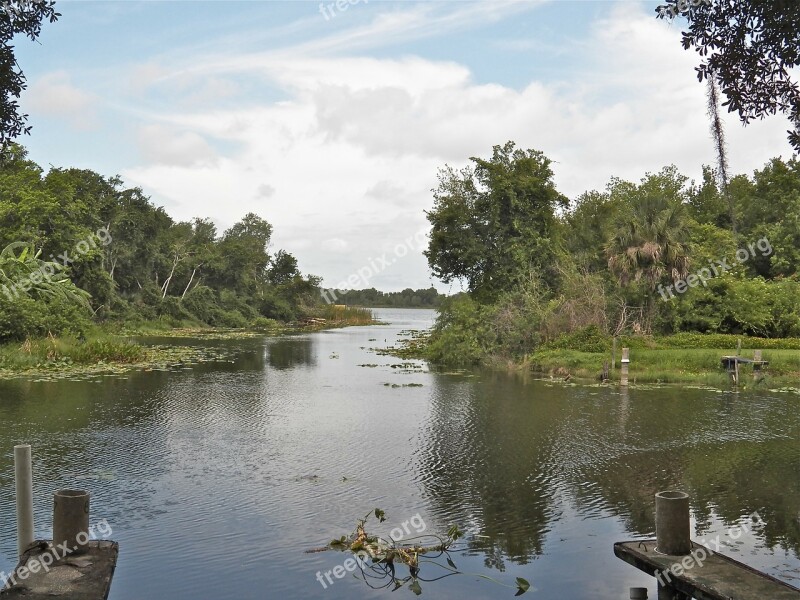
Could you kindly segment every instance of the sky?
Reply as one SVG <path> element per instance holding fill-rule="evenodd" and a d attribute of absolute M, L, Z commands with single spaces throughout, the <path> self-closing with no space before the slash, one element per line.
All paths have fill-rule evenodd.
<path fill-rule="evenodd" d="M 20 102 L 34 130 L 20 141 L 40 166 L 89 168 L 107 176 L 120 175 L 127 187 L 138 186 L 177 221 L 208 216 L 222 232 L 251 211 L 273 224 L 272 253 L 282 248 L 297 256 L 302 271 L 322 277 L 325 287 L 395 290 L 435 286 L 444 292 L 460 291 L 460 284 L 445 285 L 432 278 L 425 257 L 427 221 L 440 168 L 466 166 L 471 156 L 490 157 L 493 146 L 511 140 L 520 147 L 541 150 L 552 160 L 557 188 L 573 200 L 585 191 L 604 188 L 612 176 L 634 181 L 671 163 L 695 180 L 714 159 L 705 104 L 705 88 L 695 78 L 696 54 L 680 47 L 681 18 L 671 22 L 655 19 L 657 2 L 638 0 L 339 1 L 206 1 L 58 0 L 59 21 L 45 25 L 38 41 L 17 40 L 17 58 L 30 83 Z M 725 115 L 731 172 L 751 174 L 775 156 L 791 157 L 785 117 L 777 116 L 743 127 L 734 115 Z"/>

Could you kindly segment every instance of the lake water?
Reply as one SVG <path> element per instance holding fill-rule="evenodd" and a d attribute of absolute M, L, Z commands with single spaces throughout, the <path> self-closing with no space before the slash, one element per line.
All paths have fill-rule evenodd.
<path fill-rule="evenodd" d="M 387 536 L 394 528 L 440 532 L 457 523 L 468 535 L 453 558 L 459 568 L 470 573 L 422 584 L 424 598 L 512 598 L 515 590 L 475 577 L 484 574 L 510 585 L 518 575 L 532 582 L 531 598 L 614 600 L 627 598 L 629 586 L 648 586 L 655 598 L 655 581 L 613 556 L 613 542 L 654 535 L 653 493 L 678 488 L 691 493 L 694 539 L 719 540 L 726 553 L 797 586 L 800 577 L 800 397 L 767 392 L 729 393 L 674 387 L 656 389 L 577 386 L 492 373 L 435 373 L 416 360 L 416 368 L 398 368 L 404 361 L 371 351 L 394 343 L 403 330 L 426 328 L 435 316 L 431 310 L 376 310 L 386 325 L 349 328 L 283 338 L 190 342 L 229 349 L 233 359 L 166 372 L 156 371 L 78 381 L 0 381 L 0 570 L 8 572 L 15 563 L 13 444 L 32 443 L 34 456 L 37 537 L 49 537 L 52 492 L 63 487 L 87 488 L 92 494 L 92 522 L 106 519 L 122 549 L 111 593 L 112 600 L 232 598 L 389 598 L 388 589 L 373 589 L 350 575 L 322 586 L 315 575 L 342 565 L 346 556 L 335 552 L 304 553 L 352 530 L 357 519 L 379 506 L 388 520 L 373 531 Z M 422 565 L 421 578 L 434 579 L 445 572 L 434 564 Z M 755 525 L 746 517 L 755 511 L 761 519 Z"/>

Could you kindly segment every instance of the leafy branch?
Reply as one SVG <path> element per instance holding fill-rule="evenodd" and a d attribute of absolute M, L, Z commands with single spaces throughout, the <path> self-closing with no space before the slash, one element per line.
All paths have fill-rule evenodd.
<path fill-rule="evenodd" d="M 355 529 L 349 536 L 345 535 L 331 541 L 327 546 L 308 550 L 308 553 L 335 550 L 353 553 L 356 557 L 361 579 L 372 589 L 392 588 L 392 592 L 406 585 L 416 596 L 422 593 L 421 582 L 431 582 L 455 575 L 472 575 L 516 590 L 516 596 L 523 594 L 530 589 L 530 583 L 522 577 L 516 578 L 514 586 L 508 585 L 483 574 L 467 573 L 459 570 L 452 558 L 453 545 L 465 535 L 456 525 L 452 525 L 445 536 L 430 534 L 408 538 L 405 543 L 367 533 L 366 524 L 373 516 L 381 523 L 386 520 L 384 511 L 376 508 L 357 521 Z M 421 565 L 426 563 L 437 566 L 447 573 L 427 580 L 420 575 Z M 408 568 L 409 573 L 406 577 L 397 574 L 397 565 L 402 565 Z M 439 562 L 442 557 L 446 559 L 446 564 Z"/>

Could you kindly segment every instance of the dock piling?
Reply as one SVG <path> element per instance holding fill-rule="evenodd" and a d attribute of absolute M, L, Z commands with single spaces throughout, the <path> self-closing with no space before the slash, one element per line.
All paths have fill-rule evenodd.
<path fill-rule="evenodd" d="M 658 600 L 766 600 L 800 600 L 800 589 L 708 548 L 697 544 L 693 552 L 690 539 L 689 498 L 686 493 L 679 491 L 664 491 L 656 494 L 656 539 L 640 539 L 614 543 L 615 555 L 643 572 L 656 578 L 658 585 Z"/>
<path fill-rule="evenodd" d="M 31 448 L 29 444 L 14 446 L 15 483 L 17 530 L 18 554 L 20 558 L 34 541 L 34 523 L 32 477 L 32 467 Z"/>
<path fill-rule="evenodd" d="M 658 600 L 692 600 L 688 596 L 680 592 L 671 586 L 661 586 L 659 583 L 658 590 Z"/>
<path fill-rule="evenodd" d="M 82 552 L 89 540 L 89 527 L 90 495 L 88 491 L 80 490 L 63 489 L 54 493 L 53 516 L 53 542 L 56 546 L 65 543 L 77 553 Z"/>
<path fill-rule="evenodd" d="M 753 379 L 757 381 L 761 378 L 762 356 L 762 350 L 758 349 L 759 350 L 754 350 L 753 369 Z"/>
<path fill-rule="evenodd" d="M 624 386 L 628 386 L 629 365 L 630 361 L 629 356 L 629 348 L 623 347 L 622 350 L 621 366 L 621 370 L 620 385 Z"/>
<path fill-rule="evenodd" d="M 683 491 L 663 491 L 655 493 L 657 551 L 664 554 L 681 556 L 689 554 L 691 550 L 689 506 L 689 496 Z"/>

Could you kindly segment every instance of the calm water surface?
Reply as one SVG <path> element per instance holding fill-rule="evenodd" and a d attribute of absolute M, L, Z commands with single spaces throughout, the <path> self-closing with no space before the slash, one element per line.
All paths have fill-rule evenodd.
<path fill-rule="evenodd" d="M 720 538 L 728 553 L 797 586 L 800 577 L 800 397 L 767 392 L 733 394 L 681 388 L 619 390 L 592 386 L 573 386 L 494 374 L 434 373 L 420 362 L 417 369 L 391 368 L 404 361 L 375 354 L 370 348 L 392 345 L 403 330 L 429 326 L 433 311 L 377 310 L 387 325 L 341 329 L 293 337 L 195 342 L 232 350 L 233 360 L 166 372 L 146 372 L 82 381 L 37 382 L 22 380 L 0 382 L 0 571 L 14 565 L 13 444 L 34 444 L 37 536 L 49 537 L 51 493 L 62 486 L 91 490 L 94 521 L 106 518 L 122 548 L 111 594 L 113 600 L 152 598 L 389 598 L 388 590 L 373 590 L 349 575 L 324 589 L 315 576 L 344 562 L 344 554 L 303 552 L 351 531 L 357 519 L 376 506 L 386 510 L 388 519 L 376 532 L 384 534 L 419 514 L 429 533 L 456 523 L 469 534 L 463 551 L 454 557 L 460 569 L 509 582 L 522 575 L 534 584 L 529 598 L 619 600 L 631 585 L 649 586 L 655 597 L 653 581 L 613 556 L 612 542 L 653 535 L 652 494 L 661 489 L 682 488 L 691 494 L 695 539 Z M 423 584 L 423 598 L 512 598 L 514 591 L 471 576 L 460 576 Z M 756 510 L 765 522 L 734 540 L 726 533 Z M 443 573 L 432 565 L 423 567 L 422 578 L 433 578 Z"/>

